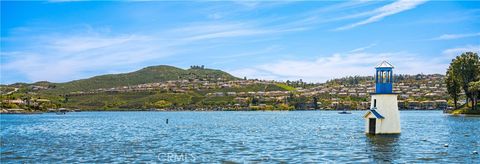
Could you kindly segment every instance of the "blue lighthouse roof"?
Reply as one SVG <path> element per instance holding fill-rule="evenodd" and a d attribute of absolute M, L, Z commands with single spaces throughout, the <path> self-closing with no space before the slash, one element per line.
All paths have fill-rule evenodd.
<path fill-rule="evenodd" d="M 370 110 L 366 113 L 365 113 L 363 117 L 366 118 L 367 118 L 367 117 L 371 112 L 375 117 L 375 118 L 379 119 L 383 119 L 386 118 L 379 113 L 378 112 L 377 110 L 376 112 L 376 108 L 374 108 Z"/>
<path fill-rule="evenodd" d="M 387 61 L 383 61 L 374 68 L 394 68 L 394 66 L 388 62 Z"/>

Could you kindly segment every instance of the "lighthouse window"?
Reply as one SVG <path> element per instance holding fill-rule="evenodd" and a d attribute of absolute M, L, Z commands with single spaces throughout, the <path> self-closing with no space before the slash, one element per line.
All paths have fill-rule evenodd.
<path fill-rule="evenodd" d="M 374 99 L 374 105 L 373 105 L 375 109 L 376 105 L 376 99 Z"/>
<path fill-rule="evenodd" d="M 388 83 L 388 77 L 389 79 L 388 75 L 388 71 L 386 71 L 385 74 L 385 83 Z"/>
<path fill-rule="evenodd" d="M 390 81 L 390 75 L 389 71 L 387 71 L 386 76 L 387 76 L 386 81 L 388 84 Z"/>
<path fill-rule="evenodd" d="M 387 81 L 388 76 L 387 71 L 384 71 L 383 74 L 383 83 L 386 83 Z"/>

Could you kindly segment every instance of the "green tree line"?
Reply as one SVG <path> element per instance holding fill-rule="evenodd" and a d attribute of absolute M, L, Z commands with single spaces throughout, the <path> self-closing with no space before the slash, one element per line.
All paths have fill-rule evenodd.
<path fill-rule="evenodd" d="M 447 86 L 447 92 L 452 98 L 454 102 L 455 109 L 458 109 L 460 107 L 456 104 L 460 98 L 461 92 L 465 93 L 465 105 L 468 106 L 471 102 L 471 110 L 476 110 L 477 106 L 477 102 L 480 97 L 480 62 L 478 54 L 473 52 L 465 52 L 453 59 L 446 73 L 446 77 L 445 81 Z"/>

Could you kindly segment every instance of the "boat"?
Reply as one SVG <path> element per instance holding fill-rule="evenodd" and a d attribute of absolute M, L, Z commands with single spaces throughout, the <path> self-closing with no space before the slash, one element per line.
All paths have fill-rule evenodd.
<path fill-rule="evenodd" d="M 67 109 L 63 108 L 59 108 L 56 112 L 57 115 L 63 115 L 67 113 L 69 111 Z"/>
<path fill-rule="evenodd" d="M 343 111 L 337 113 L 342 114 L 351 114 L 351 112 L 347 112 L 345 108 Z"/>

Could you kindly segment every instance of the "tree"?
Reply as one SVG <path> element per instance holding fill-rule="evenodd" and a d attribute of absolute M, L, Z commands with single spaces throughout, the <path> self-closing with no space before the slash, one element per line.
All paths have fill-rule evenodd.
<path fill-rule="evenodd" d="M 472 103 L 472 110 L 474 110 L 476 105 L 475 97 L 476 98 L 475 92 L 469 90 L 469 83 L 472 82 L 480 80 L 480 59 L 477 53 L 469 52 L 465 52 L 455 58 L 450 64 L 451 70 L 455 78 L 455 79 L 459 81 L 460 85 L 465 93 L 466 97 L 466 102 L 468 105 L 468 100 L 470 99 Z"/>
<path fill-rule="evenodd" d="M 258 105 L 258 99 L 254 97 L 252 97 L 251 104 L 254 105 Z"/>
<path fill-rule="evenodd" d="M 477 102 L 478 102 L 477 99 L 480 95 L 480 81 L 475 81 L 477 82 L 470 82 L 469 85 L 469 91 L 472 92 L 473 96 L 472 102 L 473 106 L 473 109 L 476 110 Z"/>
<path fill-rule="evenodd" d="M 313 105 L 314 109 L 318 109 L 318 98 L 317 97 L 313 97 Z"/>
<path fill-rule="evenodd" d="M 459 96 L 459 95 L 461 91 L 460 84 L 452 70 L 451 66 L 447 69 L 446 77 L 445 81 L 447 86 L 447 91 L 449 95 L 453 98 L 454 104 L 455 109 L 457 109 L 457 103 Z"/>

